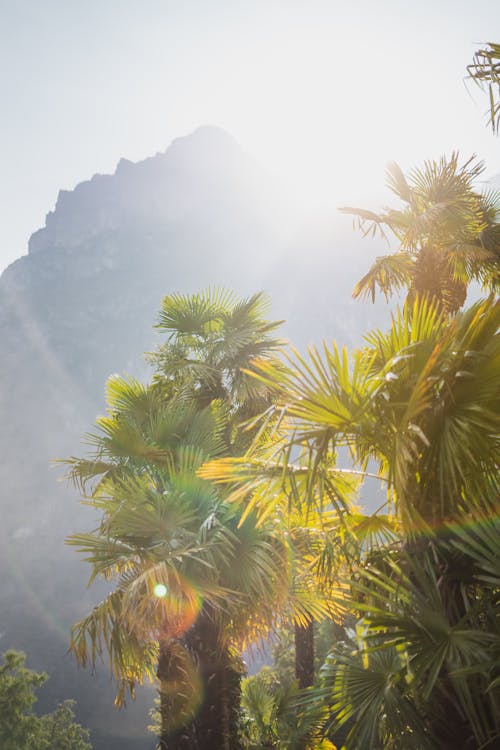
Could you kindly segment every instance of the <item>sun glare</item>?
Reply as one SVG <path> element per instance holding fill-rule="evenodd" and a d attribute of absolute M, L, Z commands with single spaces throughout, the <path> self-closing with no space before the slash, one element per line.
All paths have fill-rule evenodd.
<path fill-rule="evenodd" d="M 166 597 L 168 592 L 167 588 L 164 584 L 160 583 L 159 583 L 155 585 L 153 590 L 154 594 L 157 598 L 164 598 Z"/>

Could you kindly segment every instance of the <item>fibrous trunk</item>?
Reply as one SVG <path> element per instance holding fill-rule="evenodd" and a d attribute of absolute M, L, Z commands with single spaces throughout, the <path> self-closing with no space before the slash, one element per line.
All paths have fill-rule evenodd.
<path fill-rule="evenodd" d="M 209 608 L 205 606 L 194 625 L 182 639 L 183 659 L 163 656 L 161 648 L 158 676 L 163 676 L 161 694 L 162 731 L 159 746 L 160 750 L 234 750 L 239 750 L 238 729 L 241 690 L 240 689 L 241 673 L 236 667 L 231 653 L 221 640 L 216 623 Z M 178 689 L 176 696 L 172 695 L 172 688 L 177 685 Z M 173 676 L 176 670 L 179 677 Z M 179 720 L 184 724 L 179 726 Z"/>
<path fill-rule="evenodd" d="M 314 628 L 313 623 L 311 620 L 307 625 L 303 626 L 295 623 L 295 675 L 300 689 L 302 689 L 313 685 L 314 681 Z"/>

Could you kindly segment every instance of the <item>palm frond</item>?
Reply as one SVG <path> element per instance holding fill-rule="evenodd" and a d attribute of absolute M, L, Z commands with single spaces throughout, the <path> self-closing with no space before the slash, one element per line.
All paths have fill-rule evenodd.
<path fill-rule="evenodd" d="M 328 696 L 334 719 L 332 729 L 338 729 L 346 724 L 350 725 L 346 746 L 358 749 L 386 747 L 396 740 L 402 744 L 398 746 L 416 750 L 428 750 L 435 747 L 426 734 L 425 728 L 415 707 L 408 695 L 405 680 L 405 657 L 396 648 L 389 648 L 368 654 L 362 648 L 353 650 L 353 643 L 339 645 L 330 655 L 322 671 L 323 687 L 315 693 L 321 698 Z"/>
<path fill-rule="evenodd" d="M 481 193 L 475 189 L 474 183 L 484 170 L 484 164 L 473 157 L 460 164 L 458 152 L 453 152 L 449 157 L 443 156 L 438 161 L 426 161 L 421 169 L 412 169 L 407 179 L 396 164 L 392 163 L 388 169 L 388 186 L 404 204 L 402 208 L 387 208 L 379 214 L 362 209 L 346 208 L 341 211 L 354 215 L 363 234 L 389 231 L 396 239 L 399 245 L 392 254 L 377 259 L 370 270 L 355 287 L 353 297 L 370 296 L 374 299 L 377 286 L 387 297 L 407 286 L 410 300 L 416 294 L 433 296 L 448 314 L 455 314 L 465 302 L 466 286 L 471 280 L 480 279 L 492 288 L 498 288 L 500 257 L 495 242 L 498 225 L 498 198 L 492 193 Z M 478 246 L 492 253 L 478 253 Z M 459 247 L 461 258 L 453 260 Z"/>
<path fill-rule="evenodd" d="M 489 118 L 492 129 L 494 133 L 498 133 L 500 122 L 500 44 L 490 42 L 487 47 L 481 48 L 475 52 L 473 61 L 467 68 L 469 77 L 473 80 L 480 86 L 487 89 L 489 96 Z"/>
<path fill-rule="evenodd" d="M 373 303 L 375 300 L 377 286 L 387 299 L 393 294 L 408 286 L 411 282 L 412 275 L 414 270 L 414 261 L 407 252 L 378 257 L 367 274 L 358 281 L 352 293 L 354 298 L 363 297 L 370 297 Z"/>
<path fill-rule="evenodd" d="M 222 312 L 232 305 L 235 300 L 234 294 L 226 290 L 220 289 L 209 289 L 205 291 L 190 295 L 172 294 L 163 299 L 158 321 L 157 327 L 168 332 L 173 335 L 178 335 L 182 337 L 188 337 L 194 335 L 205 336 L 214 330 L 220 329 L 221 323 L 220 317 Z"/>

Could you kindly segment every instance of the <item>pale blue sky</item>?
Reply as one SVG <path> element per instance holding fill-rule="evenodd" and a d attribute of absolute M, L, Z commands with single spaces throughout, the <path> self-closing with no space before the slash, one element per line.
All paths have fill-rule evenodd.
<path fill-rule="evenodd" d="M 486 160 L 488 174 L 500 173 L 500 142 L 485 126 L 486 99 L 474 86 L 464 86 L 465 69 L 479 43 L 500 40 L 500 6 L 497 0 L 421 0 L 417 3 L 392 0 L 345 2 L 328 0 L 0 0 L 0 89 L 2 109 L 0 124 L 0 207 L 0 269 L 27 251 L 28 235 L 44 223 L 45 214 L 54 207 L 59 188 L 70 189 L 96 172 L 113 172 L 120 157 L 137 160 L 165 149 L 172 140 L 206 123 L 224 127 L 267 168 L 295 184 L 309 206 L 351 204 L 375 197 L 383 184 L 385 162 L 394 159 L 407 167 L 457 148 L 466 156 L 474 152 Z"/>

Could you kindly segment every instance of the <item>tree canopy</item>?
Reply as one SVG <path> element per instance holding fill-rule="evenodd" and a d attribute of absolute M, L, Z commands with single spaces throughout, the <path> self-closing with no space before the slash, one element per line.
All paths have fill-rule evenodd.
<path fill-rule="evenodd" d="M 92 750 L 88 740 L 90 733 L 74 721 L 73 702 L 69 700 L 62 703 L 51 713 L 39 716 L 34 713 L 33 706 L 37 699 L 36 692 L 47 679 L 47 675 L 25 668 L 25 654 L 11 650 L 3 654 L 3 661 L 0 665 L 0 745 L 3 750 Z"/>
<path fill-rule="evenodd" d="M 377 288 L 387 297 L 406 288 L 410 304 L 418 296 L 430 296 L 446 314 L 455 314 L 465 302 L 468 284 L 475 279 L 487 289 L 497 291 L 500 287 L 500 197 L 493 191 L 478 192 L 475 182 L 484 169 L 484 165 L 472 158 L 460 164 L 459 155 L 455 151 L 450 158 L 443 157 L 438 161 L 426 161 L 421 169 L 413 169 L 407 178 L 396 163 L 391 163 L 387 170 L 387 185 L 401 203 L 402 207 L 388 208 L 379 213 L 357 208 L 345 207 L 340 211 L 353 215 L 364 235 L 380 233 L 385 239 L 395 238 L 398 244 L 396 251 L 376 259 L 369 271 L 356 285 L 352 296 L 370 296 L 374 301 Z"/>
<path fill-rule="evenodd" d="M 279 343 L 270 335 L 278 324 L 265 321 L 266 301 L 260 294 L 243 301 L 229 294 L 211 291 L 194 295 L 172 295 L 164 299 L 158 326 L 168 334 L 167 341 L 151 358 L 157 367 L 153 382 L 146 386 L 132 379 L 114 378 L 108 382 L 108 414 L 97 421 L 98 432 L 90 439 L 94 454 L 89 458 L 71 460 L 71 475 L 89 495 L 87 500 L 103 515 L 96 531 L 72 536 L 69 542 L 85 554 L 92 567 L 91 580 L 100 574 L 115 583 L 115 590 L 73 629 L 72 647 L 80 663 L 95 665 L 97 657 L 106 649 L 120 686 L 118 701 L 144 679 L 161 679 L 162 747 L 236 747 L 235 712 L 239 704 L 239 665 L 232 649 L 267 634 L 287 596 L 289 572 L 287 546 L 274 517 L 259 525 L 254 514 L 243 516 L 240 509 L 225 502 L 224 493 L 196 474 L 206 460 L 238 451 L 252 438 L 241 434 L 238 426 L 269 405 L 269 390 L 243 372 L 257 356 L 264 362 Z"/>

